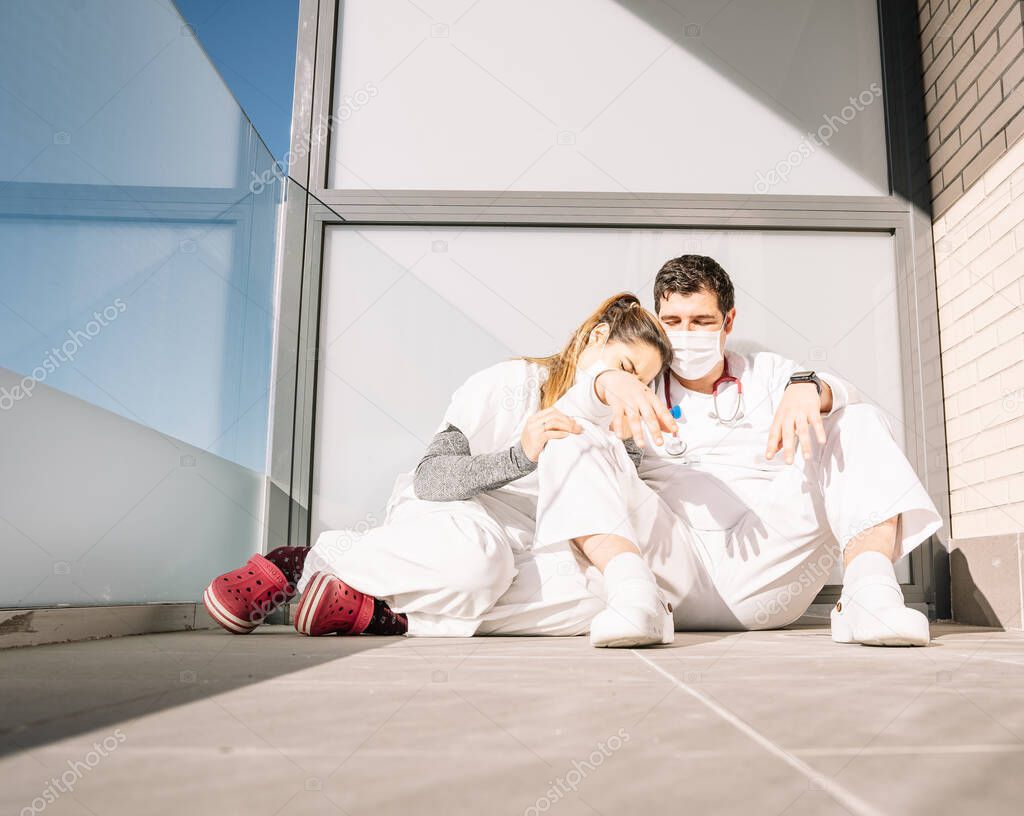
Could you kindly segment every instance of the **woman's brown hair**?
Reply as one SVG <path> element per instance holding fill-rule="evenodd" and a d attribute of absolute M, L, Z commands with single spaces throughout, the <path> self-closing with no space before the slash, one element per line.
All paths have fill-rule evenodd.
<path fill-rule="evenodd" d="M 662 370 L 670 363 L 673 353 L 668 337 L 656 317 L 642 307 L 638 298 L 633 294 L 623 292 L 608 298 L 577 328 L 564 348 L 558 353 L 544 357 L 523 357 L 526 361 L 541 365 L 549 373 L 541 389 L 541 409 L 550 407 L 571 388 L 575 381 L 579 356 L 585 348 L 594 328 L 603 323 L 609 325 L 608 341 L 639 342 L 653 346 L 660 354 L 662 362 Z"/>

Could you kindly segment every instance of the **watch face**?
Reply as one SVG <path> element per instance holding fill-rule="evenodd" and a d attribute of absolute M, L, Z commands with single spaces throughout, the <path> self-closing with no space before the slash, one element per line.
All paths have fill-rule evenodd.
<path fill-rule="evenodd" d="M 794 379 L 810 379 L 815 376 L 813 371 L 798 371 L 793 374 L 791 378 Z"/>

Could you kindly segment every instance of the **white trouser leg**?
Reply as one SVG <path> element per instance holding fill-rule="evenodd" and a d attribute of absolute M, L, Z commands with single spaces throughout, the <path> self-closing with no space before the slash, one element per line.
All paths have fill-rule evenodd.
<path fill-rule="evenodd" d="M 941 526 L 941 520 L 930 497 L 893 438 L 881 412 L 872 406 L 859 404 L 846 407 L 825 420 L 826 445 L 815 445 L 811 461 L 806 463 L 798 451 L 797 461 L 774 479 L 758 503 L 730 533 L 726 555 L 713 571 L 716 587 L 743 628 L 762 629 L 786 625 L 800 617 L 823 586 L 842 550 L 857 533 L 896 515 L 902 515 L 901 537 L 897 547 L 897 558 L 908 554 Z"/>
<path fill-rule="evenodd" d="M 449 636 L 471 636 L 475 634 L 485 614 L 510 587 L 517 573 L 511 537 L 474 502 L 448 502 L 432 504 L 422 503 L 411 512 L 407 507 L 377 528 L 358 534 L 351 531 L 330 531 L 322 533 L 307 558 L 298 587 L 301 592 L 314 572 L 325 571 L 335 575 L 357 590 L 385 600 L 394 611 L 408 614 L 410 635 Z"/>
<path fill-rule="evenodd" d="M 640 479 L 620 440 L 614 435 L 582 420 L 584 433 L 549 442 L 540 458 L 538 467 L 540 492 L 536 538 L 538 546 L 550 546 L 593 534 L 615 534 L 635 544 L 654 574 L 666 601 L 674 606 L 677 626 L 692 606 L 714 615 L 726 611 L 718 600 L 705 561 L 705 551 L 693 531 L 673 513 L 666 503 Z M 603 607 L 603 582 L 597 570 L 591 567 L 588 573 L 590 588 L 602 599 L 598 610 Z M 691 602 L 698 598 L 706 601 L 698 607 Z"/>

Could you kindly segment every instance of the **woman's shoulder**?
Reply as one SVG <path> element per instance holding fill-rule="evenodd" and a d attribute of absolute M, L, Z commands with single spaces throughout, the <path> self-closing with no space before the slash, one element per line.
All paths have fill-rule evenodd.
<path fill-rule="evenodd" d="M 475 391 L 510 389 L 514 391 L 525 391 L 539 390 L 547 375 L 547 369 L 533 362 L 522 359 L 511 359 L 490 366 L 470 376 L 462 387 Z"/>

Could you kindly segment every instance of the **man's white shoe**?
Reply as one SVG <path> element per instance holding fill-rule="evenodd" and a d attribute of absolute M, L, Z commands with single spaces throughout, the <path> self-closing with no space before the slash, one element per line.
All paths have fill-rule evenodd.
<path fill-rule="evenodd" d="M 885 576 L 867 575 L 848 587 L 844 586 L 840 600 L 831 612 L 831 632 L 833 641 L 840 643 L 855 643 L 878 646 L 926 646 L 930 640 L 928 618 L 919 611 L 907 607 L 899 584 L 895 579 Z"/>
<path fill-rule="evenodd" d="M 674 622 L 670 607 L 659 601 L 657 610 L 635 606 L 610 606 L 596 615 L 591 624 L 590 640 L 593 647 L 624 648 L 673 643 L 674 637 Z"/>

